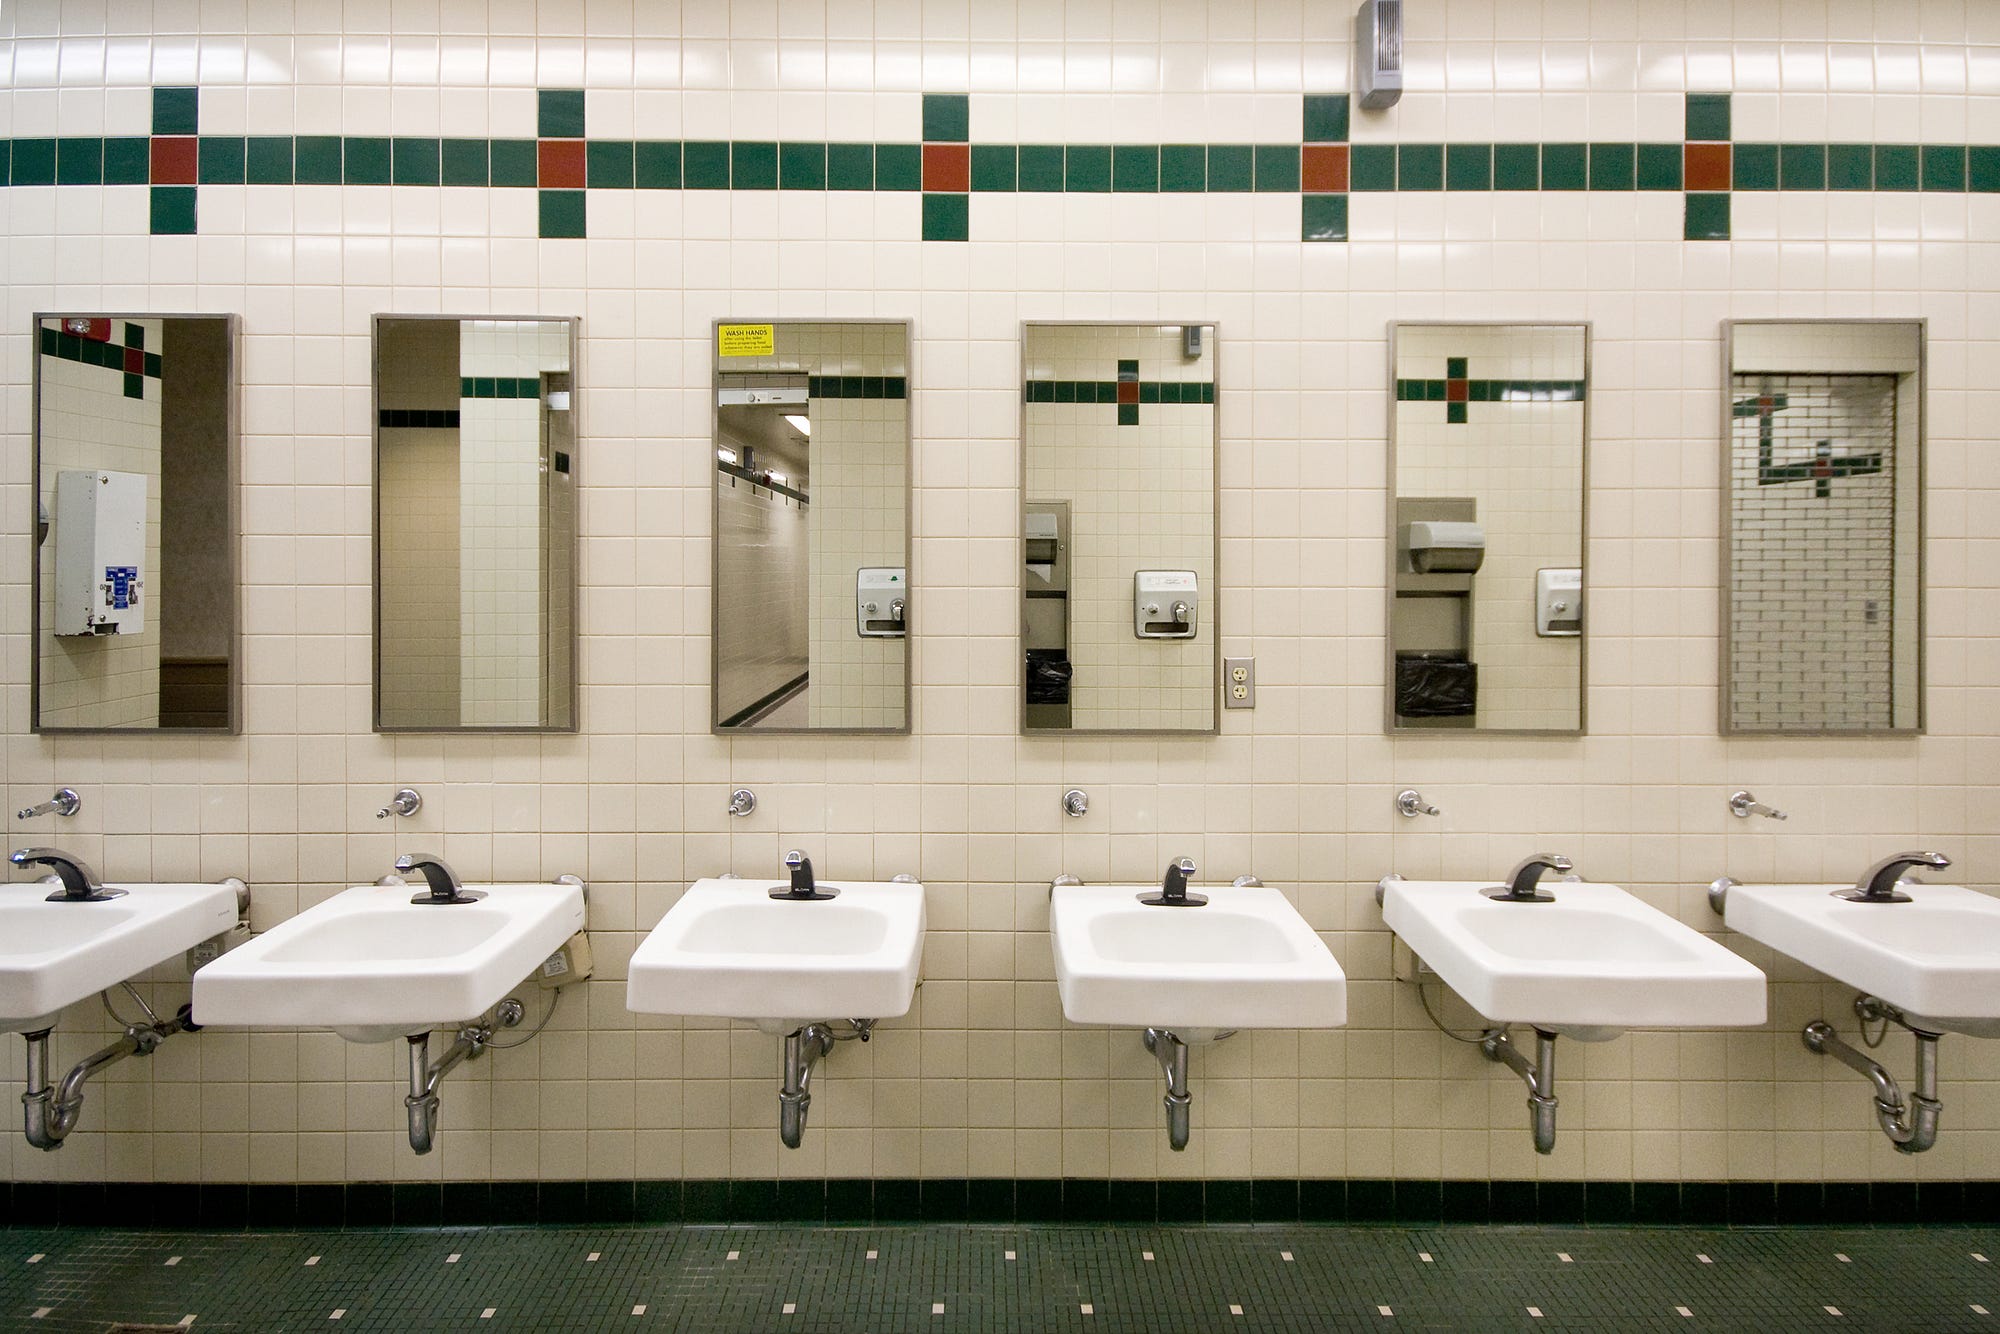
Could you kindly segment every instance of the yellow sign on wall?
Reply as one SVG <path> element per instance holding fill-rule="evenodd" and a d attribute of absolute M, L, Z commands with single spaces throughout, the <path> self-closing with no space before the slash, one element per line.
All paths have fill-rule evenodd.
<path fill-rule="evenodd" d="M 718 355 L 724 357 L 772 356 L 775 352 L 774 326 L 770 324 L 724 324 L 718 326 Z"/>

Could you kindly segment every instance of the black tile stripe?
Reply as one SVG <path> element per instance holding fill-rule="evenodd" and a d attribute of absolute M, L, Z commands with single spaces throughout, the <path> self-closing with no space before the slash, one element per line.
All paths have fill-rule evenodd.
<path fill-rule="evenodd" d="M 143 350 L 143 332 L 139 327 L 119 320 L 126 331 L 126 343 L 87 339 L 60 329 L 53 329 L 43 324 L 40 331 L 40 349 L 43 355 L 125 373 L 125 352 L 132 347 L 142 351 L 142 376 L 158 380 L 162 372 L 162 354 Z"/>
<path fill-rule="evenodd" d="M 907 397 L 907 377 L 893 376 L 808 376 L 808 397 L 814 398 L 861 399 L 902 399 Z"/>
<path fill-rule="evenodd" d="M 461 377 L 461 399 L 538 399 L 540 392 L 540 383 L 537 377 Z"/>
<path fill-rule="evenodd" d="M 460 424 L 460 412 L 456 409 L 381 409 L 378 415 L 378 423 L 381 428 L 456 429 Z"/>

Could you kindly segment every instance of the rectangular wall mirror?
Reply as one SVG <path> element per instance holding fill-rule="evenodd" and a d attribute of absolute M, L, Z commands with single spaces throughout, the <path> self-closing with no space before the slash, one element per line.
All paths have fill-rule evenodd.
<path fill-rule="evenodd" d="M 117 731 L 235 732 L 239 725 L 240 662 L 236 583 L 235 316 L 44 314 L 34 316 L 35 598 L 34 725 L 36 732 Z"/>
<path fill-rule="evenodd" d="M 1724 559 L 1721 584 L 1723 638 L 1721 728 L 1724 733 L 1910 733 L 1924 727 L 1922 584 L 1925 325 L 1915 320 L 1734 321 L 1725 327 Z"/>
<path fill-rule="evenodd" d="M 903 733 L 909 730 L 908 630 L 917 613 L 909 595 L 910 497 L 909 388 L 910 328 L 906 320 L 761 321 L 722 320 L 715 324 L 712 696 L 714 731 Z"/>
<path fill-rule="evenodd" d="M 578 322 L 575 318 L 378 316 L 375 321 L 375 724 L 378 731 L 573 731 L 576 727 L 577 484 L 574 373 Z"/>
<path fill-rule="evenodd" d="M 1584 324 L 1498 323 L 1400 323 L 1391 328 L 1394 395 L 1389 472 L 1391 560 L 1387 724 L 1390 729 L 1458 729 L 1488 732 L 1581 732 L 1584 727 L 1587 586 L 1584 567 L 1590 328 Z"/>
<path fill-rule="evenodd" d="M 1216 335 L 1215 324 L 1031 323 L 1024 326 L 1023 421 L 1022 719 L 1024 733 L 1135 732 L 1207 733 L 1217 730 L 1218 614 Z"/>

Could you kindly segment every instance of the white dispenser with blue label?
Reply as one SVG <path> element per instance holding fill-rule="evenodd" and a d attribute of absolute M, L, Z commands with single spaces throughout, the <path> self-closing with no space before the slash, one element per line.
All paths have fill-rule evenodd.
<path fill-rule="evenodd" d="M 142 600 L 148 481 L 143 474 L 90 470 L 57 473 L 54 539 L 56 583 L 52 633 L 61 636 L 92 636 L 142 633 L 145 627 Z"/>

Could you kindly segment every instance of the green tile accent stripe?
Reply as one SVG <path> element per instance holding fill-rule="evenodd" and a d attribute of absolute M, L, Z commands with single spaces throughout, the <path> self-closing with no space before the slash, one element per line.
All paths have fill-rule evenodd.
<path fill-rule="evenodd" d="M 86 337 L 44 322 L 39 325 L 39 349 L 42 355 L 104 369 L 119 376 L 124 398 L 143 399 L 145 379 L 161 379 L 162 359 L 160 352 L 146 350 L 144 327 L 127 321 L 112 320 L 105 339 Z"/>
<path fill-rule="evenodd" d="M 1585 381 L 1563 380 L 1494 379 L 1490 380 L 1464 380 L 1467 401 L 1502 403 L 1582 401 L 1586 395 Z M 1448 401 L 1448 386 L 1454 382 L 1449 379 L 1399 379 L 1395 382 L 1398 401 Z"/>
<path fill-rule="evenodd" d="M 460 399 L 538 399 L 540 390 L 539 381 L 533 377 L 461 377 Z"/>
<path fill-rule="evenodd" d="M 1043 379 L 1030 379 L 1024 382 L 1024 403 L 1045 403 L 1118 404 L 1119 380 L 1095 381 Z M 1213 405 L 1214 401 L 1214 382 L 1139 381 L 1138 386 L 1138 402 L 1148 404 Z"/>
<path fill-rule="evenodd" d="M 808 398 L 868 399 L 903 399 L 907 397 L 907 379 L 899 376 L 808 376 Z"/>

